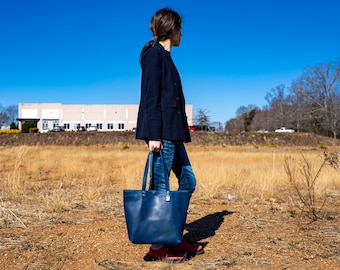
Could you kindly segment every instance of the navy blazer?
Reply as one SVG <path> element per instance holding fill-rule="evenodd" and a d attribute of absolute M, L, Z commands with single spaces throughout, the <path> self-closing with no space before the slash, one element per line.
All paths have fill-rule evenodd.
<path fill-rule="evenodd" d="M 180 77 L 176 67 L 173 62 L 169 52 L 164 49 L 159 43 L 154 43 L 154 45 L 145 52 L 141 59 L 142 74 L 141 87 L 141 96 L 137 121 L 136 138 L 146 140 L 166 140 L 187 142 L 191 141 L 185 109 L 185 100 L 182 89 Z"/>

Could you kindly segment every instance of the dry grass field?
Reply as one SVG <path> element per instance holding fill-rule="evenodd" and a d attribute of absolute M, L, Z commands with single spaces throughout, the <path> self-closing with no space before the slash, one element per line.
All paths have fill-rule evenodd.
<path fill-rule="evenodd" d="M 325 159 L 324 150 L 318 146 L 241 146 L 188 144 L 187 148 L 198 182 L 190 204 L 185 234 L 193 240 L 205 245 L 205 253 L 180 264 L 169 264 L 161 262 L 145 262 L 143 258 L 149 249 L 148 245 L 135 245 L 130 243 L 127 236 L 122 201 L 122 189 L 139 189 L 147 153 L 145 144 L 117 144 L 69 145 L 0 146 L 0 269 L 200 269 L 340 269 L 340 175 L 334 166 L 322 165 Z M 312 202 L 318 218 L 314 220 L 310 218 L 308 207 L 299 198 L 296 188 L 305 196 L 313 195 Z M 310 190 L 306 186 L 306 174 L 313 180 L 321 166 L 321 171 Z M 287 166 L 293 171 L 296 182 L 288 181 Z M 171 187 L 177 189 L 176 179 L 171 174 Z M 331 153 L 340 149 L 335 146 L 326 150 Z"/>

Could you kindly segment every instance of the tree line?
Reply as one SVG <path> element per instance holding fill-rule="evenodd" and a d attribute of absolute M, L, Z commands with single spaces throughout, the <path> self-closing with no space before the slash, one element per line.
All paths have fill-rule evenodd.
<path fill-rule="evenodd" d="M 5 107 L 0 104 L 0 130 L 2 126 L 3 127 L 10 126 L 11 129 L 16 129 L 17 127 L 17 123 L 16 125 L 17 120 L 18 110 L 18 106 L 16 105 L 11 105 L 7 107 Z"/>
<path fill-rule="evenodd" d="M 269 103 L 261 109 L 255 105 L 242 106 L 237 109 L 236 113 L 236 117 L 226 122 L 225 131 L 272 131 L 278 128 L 283 127 L 291 128 L 298 132 L 309 132 L 336 138 L 340 138 L 340 63 L 338 61 L 306 68 L 300 76 L 294 80 L 288 89 L 285 85 L 278 85 L 266 93 L 265 100 Z"/>

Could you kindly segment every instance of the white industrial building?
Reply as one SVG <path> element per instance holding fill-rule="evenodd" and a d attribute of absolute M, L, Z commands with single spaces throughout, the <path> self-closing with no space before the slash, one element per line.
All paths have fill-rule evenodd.
<path fill-rule="evenodd" d="M 59 126 L 63 127 L 67 131 L 75 131 L 81 127 L 89 128 L 94 127 L 99 131 L 121 131 L 132 130 L 136 128 L 138 109 L 140 105 L 134 104 L 73 104 L 51 103 L 19 103 L 18 110 L 19 129 L 21 129 L 22 124 L 28 121 L 36 122 L 38 130 L 42 132 L 53 129 L 54 127 Z M 186 111 L 189 125 L 193 125 L 193 106 L 186 104 Z"/>

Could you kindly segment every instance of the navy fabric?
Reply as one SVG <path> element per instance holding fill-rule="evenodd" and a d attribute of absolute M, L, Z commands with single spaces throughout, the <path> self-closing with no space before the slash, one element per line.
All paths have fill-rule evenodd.
<path fill-rule="evenodd" d="M 141 60 L 142 71 L 141 94 L 141 98 L 138 115 L 136 134 L 136 139 L 142 139 L 147 141 L 152 140 L 166 140 L 187 142 L 191 141 L 185 109 L 185 99 L 183 93 L 180 77 L 176 67 L 173 62 L 169 52 L 164 49 L 158 42 L 145 52 Z"/>

